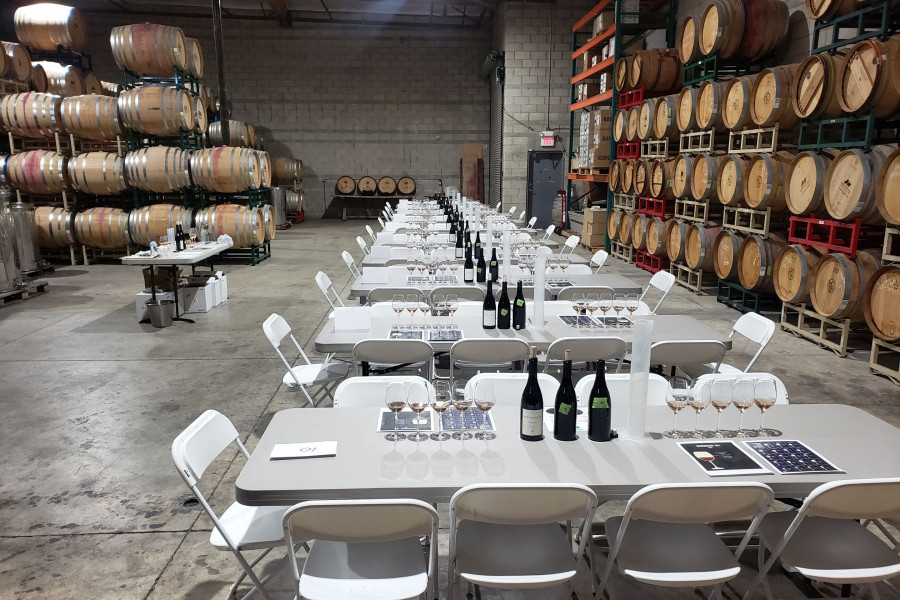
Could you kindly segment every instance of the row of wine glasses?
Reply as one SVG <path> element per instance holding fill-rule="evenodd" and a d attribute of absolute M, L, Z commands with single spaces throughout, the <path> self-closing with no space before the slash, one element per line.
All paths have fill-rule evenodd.
<path fill-rule="evenodd" d="M 756 437 L 766 437 L 782 435 L 780 431 L 765 428 L 764 423 L 766 411 L 775 404 L 777 393 L 775 381 L 769 378 L 736 377 L 736 379 L 720 378 L 699 382 L 692 387 L 683 378 L 673 378 L 670 382 L 670 390 L 667 396 L 667 404 L 674 414 L 673 429 L 665 432 L 664 436 L 677 439 L 686 438 L 704 439 L 709 438 Z M 722 412 L 732 404 L 738 409 L 740 416 L 737 430 L 721 430 Z M 700 413 L 711 404 L 718 414 L 716 428 L 713 432 L 699 429 Z M 695 410 L 696 419 L 693 431 L 678 431 L 677 426 L 678 414 L 688 406 Z M 745 429 L 743 425 L 744 413 L 755 404 L 759 408 L 761 413 L 759 426 L 755 429 Z"/>
<path fill-rule="evenodd" d="M 437 294 L 429 300 L 427 296 L 415 293 L 405 294 L 394 294 L 392 298 L 392 308 L 397 315 L 398 323 L 393 327 L 399 330 L 407 329 L 411 330 L 427 328 L 427 315 L 432 312 L 438 317 L 449 314 L 450 322 L 442 327 L 438 320 L 431 328 L 438 329 L 446 328 L 451 329 L 455 328 L 452 322 L 453 315 L 459 308 L 458 294 Z M 410 313 L 410 322 L 408 326 L 402 324 L 400 316 L 404 310 Z M 415 325 L 415 315 L 416 311 L 421 311 L 423 316 L 421 325 Z"/>
<path fill-rule="evenodd" d="M 407 439 L 418 442 L 427 440 L 444 441 L 451 439 L 462 440 L 472 439 L 473 435 L 463 429 L 451 435 L 443 431 L 443 413 L 452 407 L 459 412 L 461 421 L 464 422 L 465 413 L 472 405 L 473 399 L 466 394 L 464 382 L 459 382 L 452 389 L 448 381 L 438 381 L 434 382 L 435 394 L 430 399 L 428 389 L 424 382 L 391 382 L 386 385 L 385 402 L 394 415 L 394 431 L 384 437 L 391 442 Z M 474 435 L 477 440 L 493 440 L 497 436 L 488 429 L 488 413 L 495 403 L 493 383 L 484 381 L 477 384 L 474 391 L 474 403 L 483 414 L 483 428 Z M 420 432 L 421 413 L 430 406 L 436 413 L 438 425 L 438 432 L 430 435 Z M 399 415 L 407 405 L 415 414 L 413 421 L 416 426 L 416 432 L 409 434 L 401 433 L 399 427 Z"/>
<path fill-rule="evenodd" d="M 587 312 L 592 317 L 597 310 L 601 311 L 603 315 L 602 327 L 620 327 L 618 320 L 622 311 L 627 310 L 630 317 L 640 307 L 639 294 L 630 294 L 606 292 L 599 293 L 573 293 L 571 300 L 573 309 L 579 317 Z M 611 309 L 616 312 L 616 325 L 607 326 L 605 320 L 607 313 Z M 592 329 L 596 326 L 593 320 L 587 326 Z M 575 327 L 581 328 L 581 319 Z"/>
<path fill-rule="evenodd" d="M 435 274 L 446 276 L 448 269 L 454 277 L 460 265 L 455 261 L 434 257 L 436 256 L 427 256 L 421 259 L 413 258 L 407 258 L 406 267 L 411 277 L 416 271 L 421 276 L 427 272 L 432 279 Z"/>

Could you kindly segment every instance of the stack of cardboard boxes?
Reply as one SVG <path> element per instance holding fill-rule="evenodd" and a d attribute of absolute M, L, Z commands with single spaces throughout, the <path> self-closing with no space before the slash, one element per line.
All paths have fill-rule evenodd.
<path fill-rule="evenodd" d="M 604 208 L 585 208 L 583 229 L 581 237 L 581 244 L 589 248 L 597 248 L 603 246 L 605 242 L 605 234 L 607 210 Z"/>
<path fill-rule="evenodd" d="M 610 141 L 612 126 L 612 117 L 611 108 L 597 108 L 592 111 L 581 111 L 581 121 L 579 133 L 578 155 L 577 159 L 573 164 L 582 169 L 595 168 L 609 168 Z"/>

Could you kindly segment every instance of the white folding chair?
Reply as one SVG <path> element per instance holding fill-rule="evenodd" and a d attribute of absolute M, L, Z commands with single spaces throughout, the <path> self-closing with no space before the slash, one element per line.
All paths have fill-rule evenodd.
<path fill-rule="evenodd" d="M 450 533 L 448 560 L 448 600 L 456 600 L 456 589 L 461 581 L 485 587 L 505 589 L 542 588 L 568 582 L 577 575 L 580 560 L 590 539 L 590 526 L 598 501 L 593 491 L 580 484 L 475 484 L 463 488 L 454 494 L 450 502 Z M 574 552 L 572 538 L 559 523 L 580 520 L 578 544 Z M 593 560 L 590 560 L 590 575 L 593 588 L 594 582 Z"/>
<path fill-rule="evenodd" d="M 414 369 L 418 370 L 425 366 L 425 374 L 427 379 L 431 379 L 433 374 L 432 364 L 433 360 L 433 350 L 429 344 L 421 340 L 397 339 L 368 339 L 355 343 L 353 350 L 353 360 L 357 367 L 357 375 L 369 376 L 374 370 L 374 374 L 384 374 L 388 372 L 395 372 L 401 369 Z"/>
<path fill-rule="evenodd" d="M 511 220 L 512 219 L 515 213 L 517 207 L 516 206 L 512 206 L 508 212 L 508 216 Z"/>
<path fill-rule="evenodd" d="M 517 219 L 518 221 L 523 222 L 527 214 L 527 211 L 523 210 L 519 215 Z"/>
<path fill-rule="evenodd" d="M 597 250 L 594 254 L 591 259 L 591 264 L 595 266 L 596 268 L 594 272 L 598 274 L 600 270 L 604 265 L 610 254 L 604 250 Z"/>
<path fill-rule="evenodd" d="M 724 343 L 716 340 L 683 340 L 679 341 L 662 341 L 651 344 L 650 353 L 650 365 L 671 366 L 671 376 L 675 376 L 676 368 L 680 368 L 682 371 L 693 366 L 709 363 L 718 366 L 721 362 L 727 349 Z"/>
<path fill-rule="evenodd" d="M 602 360 L 620 362 L 626 353 L 627 345 L 623 339 L 616 337 L 568 337 L 555 340 L 548 348 L 544 357 L 544 372 L 547 373 L 551 367 L 558 367 L 562 365 L 566 349 L 571 351 L 571 361 L 580 365 L 590 362 L 594 362 Z"/>
<path fill-rule="evenodd" d="M 546 230 L 544 235 L 540 241 L 544 241 L 549 240 L 551 236 L 555 231 L 555 226 L 551 224 L 552 225 L 548 226 Z"/>
<path fill-rule="evenodd" d="M 559 254 L 572 254 L 580 242 L 580 236 L 574 235 L 570 235 L 566 240 L 565 244 L 560 249 Z"/>
<path fill-rule="evenodd" d="M 385 210 L 388 214 L 390 219 L 393 219 L 395 212 L 393 208 L 389 202 L 385 202 Z"/>
<path fill-rule="evenodd" d="M 618 565 L 620 572 L 640 582 L 666 587 L 713 586 L 712 597 L 722 600 L 720 585 L 740 574 L 739 559 L 773 500 L 772 490 L 762 483 L 705 483 L 659 484 L 647 486 L 635 494 L 628 502 L 623 516 L 606 519 L 605 529 L 610 545 L 606 566 L 600 580 L 600 595 L 607 586 L 614 565 Z M 713 523 L 751 518 L 750 526 L 733 554 L 709 525 Z"/>
<path fill-rule="evenodd" d="M 363 252 L 364 256 L 368 256 L 370 252 L 368 247 L 365 241 L 361 236 L 357 236 L 356 239 L 358 245 Z"/>
<path fill-rule="evenodd" d="M 431 297 L 438 295 L 456 294 L 459 300 L 465 300 L 483 302 L 485 295 L 485 290 L 479 287 L 471 286 L 445 286 L 434 288 L 431 292 Z"/>
<path fill-rule="evenodd" d="M 382 230 L 386 229 L 385 228 L 385 221 L 381 218 L 383 217 L 377 217 L 377 219 Z"/>
<path fill-rule="evenodd" d="M 412 293 L 419 293 L 416 289 L 408 287 L 404 288 L 394 287 L 376 287 L 367 292 L 366 296 L 369 303 L 382 302 L 388 302 L 392 301 L 394 295 L 399 294 L 405 295 Z"/>
<path fill-rule="evenodd" d="M 249 453 L 239 438 L 239 434 L 229 419 L 215 410 L 207 410 L 174 439 L 172 446 L 172 457 L 179 474 L 212 521 L 213 527 L 209 542 L 218 550 L 232 552 L 244 572 L 230 587 L 227 598 L 235 598 L 238 587 L 246 576 L 254 585 L 242 598 L 246 598 L 256 590 L 267 600 L 272 599 L 263 586 L 278 570 L 260 579 L 252 569 L 273 549 L 285 544 L 280 520 L 286 508 L 282 506 L 251 507 L 235 503 L 231 504 L 221 516 L 217 515 L 198 487 L 205 471 L 233 442 L 245 459 L 249 459 Z M 243 552 L 262 550 L 256 558 L 248 562 Z"/>
<path fill-rule="evenodd" d="M 774 382 L 776 389 L 776 404 L 789 404 L 789 397 L 785 386 L 782 380 L 776 376 L 770 373 L 756 372 L 750 372 L 746 373 L 741 372 L 737 373 L 715 373 L 700 375 L 695 381 L 695 385 L 699 385 L 707 381 L 726 379 L 733 381 L 744 378 L 757 380 L 766 379 Z"/>
<path fill-rule="evenodd" d="M 528 222 L 527 224 L 527 228 L 532 229 L 533 229 L 537 221 L 537 217 L 533 216 Z"/>
<path fill-rule="evenodd" d="M 480 382 L 491 382 L 496 405 L 519 405 L 528 377 L 527 373 L 489 373 L 477 373 L 467 381 L 465 389 L 467 396 L 471 397 Z M 559 386 L 559 381 L 552 376 L 544 373 L 538 373 L 538 384 L 545 402 L 552 401 L 556 394 Z"/>
<path fill-rule="evenodd" d="M 374 244 L 377 240 L 377 238 L 371 226 L 367 224 L 365 228 L 371 239 Z"/>
<path fill-rule="evenodd" d="M 420 382 L 425 384 L 429 392 L 429 396 L 433 399 L 435 392 L 432 383 L 426 379 L 418 376 L 404 376 L 398 375 L 390 376 L 373 375 L 366 377 L 356 376 L 344 379 L 334 392 L 334 408 L 369 407 L 385 407 L 385 394 L 388 383 L 394 383 L 398 382 L 406 384 Z"/>
<path fill-rule="evenodd" d="M 627 373 L 623 374 L 607 372 L 605 376 L 612 403 L 625 403 L 629 402 L 630 381 L 631 375 Z M 668 380 L 658 374 L 650 373 L 648 382 L 647 399 L 648 406 L 666 406 L 666 394 L 670 386 Z M 596 375 L 590 374 L 581 378 L 575 386 L 578 404 L 583 407 L 589 405 L 589 397 Z M 614 428 L 619 423 L 624 424 L 624 420 L 619 422 L 622 412 L 613 410 Z"/>
<path fill-rule="evenodd" d="M 652 276 L 647 287 L 643 292 L 639 299 L 649 304 L 646 299 L 648 293 L 651 289 L 655 289 L 661 292 L 661 296 L 652 310 L 652 314 L 655 314 L 671 290 L 675 282 L 675 276 L 665 271 L 659 271 Z"/>
<path fill-rule="evenodd" d="M 760 550 L 758 574 L 743 598 L 750 600 L 762 584 L 769 599 L 773 598 L 767 579 L 768 572 L 776 562 L 780 561 L 784 569 L 815 581 L 839 584 L 865 584 L 874 600 L 880 597 L 874 584 L 900 575 L 900 555 L 858 520 L 874 520 L 900 517 L 900 478 L 833 481 L 819 486 L 806 499 L 797 511 L 776 512 L 766 515 L 759 527 Z M 770 552 L 768 560 L 764 560 L 764 549 Z"/>
<path fill-rule="evenodd" d="M 320 271 L 315 275 L 315 281 L 320 290 L 333 309 L 339 306 L 343 307 L 344 303 L 334 288 L 331 280 L 324 272 Z"/>
<path fill-rule="evenodd" d="M 538 254 L 548 256 L 553 254 L 552 250 L 548 247 L 544 246 L 540 246 L 535 249 L 535 253 Z"/>
<path fill-rule="evenodd" d="M 349 252 L 345 250 L 341 255 L 343 260 L 350 271 L 352 276 L 356 279 L 362 276 L 361 272 L 357 266 L 352 256 Z"/>
<path fill-rule="evenodd" d="M 451 347 L 449 355 L 451 385 L 455 384 L 455 372 L 457 368 L 464 368 L 471 369 L 475 368 L 488 369 L 513 369 L 515 363 L 527 361 L 530 346 L 522 339 L 470 338 L 457 341 Z"/>
<path fill-rule="evenodd" d="M 263 331 L 288 370 L 283 377 L 283 384 L 290 387 L 299 387 L 314 408 L 324 397 L 333 399 L 332 390 L 338 382 L 347 376 L 349 369 L 348 365 L 340 362 L 334 363 L 329 362 L 332 356 L 327 357 L 325 362 L 320 364 L 312 363 L 292 333 L 290 327 L 283 317 L 274 313 L 263 323 Z M 285 337 L 289 337 L 306 364 L 292 367 L 282 352 L 280 346 Z M 319 388 L 311 395 L 308 391 L 313 388 Z"/>
<path fill-rule="evenodd" d="M 737 374 L 749 371 L 770 341 L 776 330 L 775 322 L 756 313 L 746 313 L 737 319 L 729 335 L 729 339 L 734 339 L 735 333 L 741 334 L 750 341 L 759 345 L 757 351 L 744 368 L 742 369 L 723 363 L 716 368 L 712 364 L 696 365 L 685 372 L 691 377 L 695 378 L 707 373 L 720 373 Z"/>
<path fill-rule="evenodd" d="M 382 500 L 330 500 L 302 502 L 289 508 L 283 515 L 284 536 L 290 553 L 295 586 L 300 598 L 311 600 L 391 600 L 417 597 L 438 598 L 437 578 L 438 514 L 433 507 L 422 501 L 410 499 L 386 499 Z M 301 572 L 293 548 L 295 540 L 313 539 Z M 427 556 L 420 539 L 423 535 L 427 545 Z"/>

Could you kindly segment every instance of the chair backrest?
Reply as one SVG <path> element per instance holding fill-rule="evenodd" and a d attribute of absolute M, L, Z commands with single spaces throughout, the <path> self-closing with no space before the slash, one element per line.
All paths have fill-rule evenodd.
<path fill-rule="evenodd" d="M 599 272 L 602 267 L 603 267 L 609 256 L 609 253 L 604 250 L 599 250 L 594 253 L 591 259 L 591 264 L 595 266 L 596 268 L 595 272 Z"/>
<path fill-rule="evenodd" d="M 567 238 L 565 244 L 560 250 L 560 254 L 571 254 L 580 242 L 580 236 L 572 235 Z"/>
<path fill-rule="evenodd" d="M 710 523 L 758 517 L 767 510 L 773 499 L 773 492 L 767 485 L 755 482 L 704 482 L 694 483 L 654 484 L 641 489 L 627 503 L 625 517 L 670 523 Z"/>
<path fill-rule="evenodd" d="M 578 484 L 474 484 L 462 488 L 453 495 L 450 502 L 451 521 L 466 520 L 490 523 L 523 525 L 559 522 L 580 519 L 590 520 L 597 505 L 597 495 L 585 486 Z"/>
<path fill-rule="evenodd" d="M 425 362 L 430 365 L 433 354 L 431 346 L 427 343 L 421 340 L 393 339 L 368 339 L 355 343 L 353 350 L 353 359 L 359 369 L 361 362 L 397 364 L 413 364 Z"/>
<path fill-rule="evenodd" d="M 519 214 L 518 219 L 520 221 L 524 221 L 525 218 L 527 214 L 527 211 L 524 210 Z"/>
<path fill-rule="evenodd" d="M 675 277 L 671 273 L 664 271 L 659 271 L 650 278 L 649 284 L 640 297 L 643 302 L 651 288 L 655 288 L 661 292 L 661 296 L 652 310 L 652 314 L 655 314 L 658 309 L 671 290 L 675 282 Z"/>
<path fill-rule="evenodd" d="M 439 519 L 436 510 L 430 505 L 422 501 L 410 499 L 381 499 L 377 500 L 330 500 L 302 502 L 289 508 L 284 514 L 283 524 L 286 540 L 317 540 L 343 542 L 364 542 L 385 541 L 436 534 Z"/>
<path fill-rule="evenodd" d="M 517 207 L 516 206 L 512 206 L 509 211 L 508 214 L 510 218 L 512 218 L 515 212 Z"/>
<path fill-rule="evenodd" d="M 529 300 L 533 300 L 535 296 L 535 288 L 532 286 L 523 286 L 523 296 Z M 549 289 L 545 287 L 543 291 L 544 293 L 544 299 L 548 301 L 552 299 L 552 293 Z"/>
<path fill-rule="evenodd" d="M 900 478 L 886 478 L 884 479 L 860 479 L 829 482 L 818 487 L 807 497 L 799 512 L 807 516 L 814 516 L 838 519 L 856 519 L 861 520 L 881 518 L 900 518 Z"/>
<path fill-rule="evenodd" d="M 527 224 L 527 228 L 529 229 L 533 229 L 537 221 L 537 217 L 535 216 L 534 216 L 530 218 Z"/>
<path fill-rule="evenodd" d="M 370 225 L 365 225 L 366 230 L 373 242 L 377 241 L 377 238 L 374 232 L 374 231 Z"/>
<path fill-rule="evenodd" d="M 549 255 L 553 254 L 552 250 L 549 247 L 545 246 L 540 246 L 535 249 L 535 254 L 542 255 Z"/>
<path fill-rule="evenodd" d="M 377 217 L 379 224 L 383 231 L 385 228 L 385 223 L 382 217 Z"/>
<path fill-rule="evenodd" d="M 442 294 L 446 297 L 447 294 L 456 294 L 459 300 L 483 301 L 485 296 L 485 290 L 479 287 L 471 286 L 447 286 L 443 287 L 436 287 L 431 292 L 431 297 Z"/>
<path fill-rule="evenodd" d="M 559 274 L 563 277 L 569 275 L 591 275 L 592 271 L 590 266 L 585 264 L 569 264 L 566 269 L 564 273 Z"/>
<path fill-rule="evenodd" d="M 454 343 L 451 347 L 450 353 L 451 369 L 455 361 L 490 364 L 507 363 L 528 360 L 529 346 L 524 340 L 516 339 L 473 338 L 460 340 Z"/>
<path fill-rule="evenodd" d="M 707 381 L 725 379 L 729 379 L 733 381 L 741 378 L 756 379 L 766 379 L 774 381 L 776 389 L 776 404 L 789 404 L 789 397 L 785 386 L 781 379 L 774 375 L 769 373 L 755 372 L 748 372 L 739 374 L 725 373 L 712 373 L 702 375 L 695 380 L 695 386 Z"/>
<path fill-rule="evenodd" d="M 334 408 L 367 407 L 385 407 L 385 393 L 388 383 L 394 383 L 398 382 L 406 384 L 417 382 L 425 383 L 429 391 L 429 397 L 434 398 L 434 386 L 424 378 L 417 376 L 388 375 L 384 376 L 353 377 L 346 379 L 339 384 L 334 393 Z"/>
<path fill-rule="evenodd" d="M 465 390 L 467 395 L 473 394 L 478 383 L 487 380 L 493 384 L 495 403 L 499 405 L 519 405 L 528 377 L 528 373 L 478 373 L 467 381 Z M 560 382 L 552 376 L 544 373 L 538 373 L 538 379 L 539 387 L 546 403 L 550 401 L 555 397 Z"/>
<path fill-rule="evenodd" d="M 681 341 L 663 341 L 652 344 L 650 352 L 650 365 L 668 365 L 672 366 L 710 364 L 716 365 L 713 371 L 717 370 L 726 352 L 726 347 L 724 343 L 716 340 L 685 340 Z"/>
<path fill-rule="evenodd" d="M 334 288 L 330 279 L 324 272 L 320 271 L 315 275 L 315 281 L 320 290 L 333 309 L 339 306 L 344 306 L 344 303 Z"/>
<path fill-rule="evenodd" d="M 388 302 L 392 301 L 395 294 L 403 294 L 405 299 L 407 294 L 414 293 L 421 295 L 420 291 L 413 288 L 391 287 L 378 287 L 370 290 L 367 294 L 368 303 L 381 302 Z"/>
<path fill-rule="evenodd" d="M 555 230 L 555 226 L 552 224 L 548 226 L 542 239 L 545 240 L 549 239 L 552 234 L 553 234 Z"/>
<path fill-rule="evenodd" d="M 263 324 L 263 329 L 264 333 L 289 371 L 293 375 L 296 382 L 296 376 L 293 372 L 291 365 L 282 352 L 280 346 L 285 337 L 289 337 L 307 364 L 311 364 L 307 356 L 298 342 L 291 332 L 291 328 L 284 318 L 273 312 Z M 299 380 L 296 384 L 300 385 Z"/>
<path fill-rule="evenodd" d="M 341 255 L 347 267 L 350 271 L 353 276 L 357 278 L 361 276 L 361 273 L 355 263 L 355 261 L 352 256 L 349 252 L 345 250 Z"/>
<path fill-rule="evenodd" d="M 627 350 L 627 344 L 623 339 L 616 337 L 568 337 L 558 339 L 551 343 L 547 351 L 547 367 L 552 362 L 559 362 L 564 360 L 565 350 L 571 350 L 571 359 L 575 362 L 591 362 L 601 360 L 617 360 L 622 358 Z"/>
<path fill-rule="evenodd" d="M 235 427 L 227 417 L 215 410 L 207 410 L 174 439 L 172 446 L 172 458 L 181 476 L 191 490 L 196 490 L 196 486 L 205 471 L 218 456 L 233 443 L 237 444 L 246 458 L 248 454 L 239 439 L 239 435 Z"/>
<path fill-rule="evenodd" d="M 369 249 L 365 241 L 361 236 L 357 236 L 356 239 L 357 243 L 365 255 L 369 255 Z"/>
<path fill-rule="evenodd" d="M 575 293 L 580 293 L 584 294 L 593 293 L 615 293 L 614 288 L 607 286 L 570 286 L 561 289 L 556 298 L 561 301 L 570 301 Z"/>
<path fill-rule="evenodd" d="M 739 333 L 753 342 L 760 344 L 758 350 L 750 360 L 743 370 L 747 373 L 763 351 L 773 336 L 776 328 L 773 321 L 762 316 L 757 313 L 750 312 L 745 314 L 738 318 L 733 327 L 731 334 L 732 338 L 735 333 Z"/>
<path fill-rule="evenodd" d="M 631 377 L 629 373 L 614 373 L 606 372 L 606 380 L 610 395 L 614 402 L 628 402 L 629 398 L 630 382 Z M 670 386 L 666 378 L 654 373 L 649 373 L 647 400 L 648 406 L 666 406 L 666 395 Z M 592 374 L 581 378 L 576 385 L 576 395 L 579 406 L 587 406 L 591 389 L 596 375 Z M 614 420 L 618 418 L 622 411 L 613 411 Z"/>

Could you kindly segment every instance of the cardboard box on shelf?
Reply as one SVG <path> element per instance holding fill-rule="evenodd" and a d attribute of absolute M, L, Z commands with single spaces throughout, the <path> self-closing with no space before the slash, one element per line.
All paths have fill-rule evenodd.
<path fill-rule="evenodd" d="M 592 33 L 594 37 L 600 33 L 615 22 L 615 11 L 613 10 L 603 12 L 595 18 L 593 22 Z"/>
<path fill-rule="evenodd" d="M 586 71 L 594 66 L 598 65 L 599 58 L 601 54 L 601 49 L 595 48 L 586 51 L 583 55 L 583 71 Z"/>
<path fill-rule="evenodd" d="M 605 242 L 605 233 L 601 231 L 595 233 L 583 234 L 581 238 L 581 243 L 590 248 L 595 248 L 602 247 Z"/>
<path fill-rule="evenodd" d="M 599 83 L 582 83 L 583 89 L 584 99 L 587 99 L 597 95 L 603 92 Z M 590 124 L 593 126 L 593 123 Z"/>
<path fill-rule="evenodd" d="M 154 280 L 157 290 L 161 291 L 170 292 L 174 289 L 172 278 L 173 269 L 175 269 L 177 274 L 175 278 L 180 279 L 182 275 L 182 270 L 175 267 L 155 267 L 155 275 Z M 151 267 L 146 267 L 143 269 L 144 285 L 145 289 L 149 289 L 152 285 L 151 280 Z"/>
<path fill-rule="evenodd" d="M 595 167 L 609 167 L 610 150 L 609 145 L 609 140 L 608 137 L 605 143 L 601 143 L 593 148 L 591 155 L 591 164 Z"/>
<path fill-rule="evenodd" d="M 612 112 L 611 108 L 597 108 L 592 112 L 593 122 L 593 129 L 595 134 L 604 132 L 608 135 L 612 128 Z"/>

